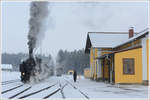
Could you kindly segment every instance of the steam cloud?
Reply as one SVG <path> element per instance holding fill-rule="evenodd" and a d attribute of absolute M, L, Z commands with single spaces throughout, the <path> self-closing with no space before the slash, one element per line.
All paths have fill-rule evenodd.
<path fill-rule="evenodd" d="M 31 5 L 30 10 L 30 14 L 29 27 L 28 38 L 28 42 L 29 50 L 32 49 L 36 48 L 37 47 L 39 43 L 41 43 L 44 36 L 44 34 L 46 30 L 46 25 L 45 27 L 47 17 L 48 17 L 49 12 L 48 9 L 48 2 L 32 2 Z"/>

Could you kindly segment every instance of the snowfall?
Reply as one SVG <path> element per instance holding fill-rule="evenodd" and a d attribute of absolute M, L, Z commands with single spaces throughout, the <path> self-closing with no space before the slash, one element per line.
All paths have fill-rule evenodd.
<path fill-rule="evenodd" d="M 113 85 L 106 83 L 102 82 L 98 82 L 88 79 L 84 78 L 84 76 L 78 76 L 77 81 L 75 84 L 71 75 L 53 76 L 50 77 L 41 82 L 32 84 L 23 84 L 20 80 L 20 73 L 18 72 L 12 72 L 0 71 L 2 72 L 1 87 L 1 98 L 7 98 L 11 99 L 22 98 L 65 98 L 83 98 L 87 99 L 98 98 L 138 98 L 147 99 L 148 97 L 148 86 L 140 85 Z M 14 81 L 9 81 L 11 80 L 16 80 Z"/>

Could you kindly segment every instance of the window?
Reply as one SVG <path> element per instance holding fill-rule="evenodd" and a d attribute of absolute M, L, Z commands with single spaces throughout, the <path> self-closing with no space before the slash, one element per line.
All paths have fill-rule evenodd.
<path fill-rule="evenodd" d="M 134 74 L 134 58 L 123 58 L 123 74 Z"/>
<path fill-rule="evenodd" d="M 97 53 L 98 57 L 102 56 L 101 55 L 101 50 L 99 48 Z"/>

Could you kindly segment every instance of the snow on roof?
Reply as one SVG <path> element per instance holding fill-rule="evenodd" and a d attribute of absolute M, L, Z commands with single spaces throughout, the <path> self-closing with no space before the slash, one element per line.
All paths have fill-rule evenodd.
<path fill-rule="evenodd" d="M 120 40 L 120 43 L 113 47 L 114 48 L 115 48 L 122 45 L 132 41 L 142 36 L 148 32 L 148 28 L 147 28 L 143 30 L 136 35 L 126 40 L 121 42 Z"/>
<path fill-rule="evenodd" d="M 91 47 L 91 46 L 95 48 L 115 48 L 125 44 L 133 41 L 146 35 L 147 33 L 148 35 L 149 29 L 150 28 L 147 28 L 142 31 L 137 33 L 137 32 L 135 33 L 133 37 L 129 38 L 128 34 L 129 36 L 128 32 L 89 32 L 87 38 L 86 44 L 85 53 L 90 53 L 89 47 L 90 49 Z"/>
<path fill-rule="evenodd" d="M 128 38 L 128 34 L 121 33 L 123 34 L 119 33 L 120 34 L 116 33 L 118 34 L 113 33 L 109 32 L 111 33 L 89 33 L 90 40 L 92 45 L 92 47 L 103 48 L 112 48 L 117 45 L 119 45 L 120 41 L 121 43 L 127 40 Z"/>
<path fill-rule="evenodd" d="M 10 64 L 1 64 L 1 69 L 12 69 L 12 65 Z"/>

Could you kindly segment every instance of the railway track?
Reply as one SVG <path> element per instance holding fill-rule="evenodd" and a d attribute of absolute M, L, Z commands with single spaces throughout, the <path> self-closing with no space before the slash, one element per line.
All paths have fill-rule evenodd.
<path fill-rule="evenodd" d="M 21 94 L 30 89 L 31 89 L 31 86 L 27 88 L 16 94 L 8 98 L 11 99 Z"/>
<path fill-rule="evenodd" d="M 1 83 L 4 83 L 14 81 L 19 80 L 21 79 L 17 79 L 13 80 L 4 81 Z"/>
<path fill-rule="evenodd" d="M 90 99 L 89 96 L 88 96 L 78 88 L 68 81 L 69 80 L 64 79 L 67 83 L 71 85 L 74 89 L 78 90 L 86 99 Z"/>
<path fill-rule="evenodd" d="M 62 86 L 61 85 L 60 83 L 59 85 L 60 87 L 53 92 L 44 97 L 43 99 L 46 99 L 60 91 L 63 92 L 63 88 L 68 84 L 66 84 Z M 63 97 L 64 99 L 65 97 L 62 93 Z"/>
<path fill-rule="evenodd" d="M 67 83 L 63 86 L 60 84 L 59 83 L 60 89 L 60 91 L 63 99 L 64 98 L 65 99 L 66 98 L 63 91 L 64 87 L 68 85 Z"/>
<path fill-rule="evenodd" d="M 4 91 L 0 94 L 3 94 L 16 89 L 23 86 L 25 84 L 22 84 L 20 85 L 7 90 Z"/>
<path fill-rule="evenodd" d="M 2 85 L 5 85 L 17 82 L 21 81 L 19 80 L 21 79 L 18 79 L 14 80 L 6 81 L 2 82 Z"/>
<path fill-rule="evenodd" d="M 64 90 L 65 86 L 70 85 L 72 87 L 74 88 L 72 89 L 78 90 L 75 92 L 78 92 L 83 98 L 86 97 L 84 98 L 89 99 L 89 96 L 82 91 L 72 83 L 66 79 L 63 79 L 65 80 L 61 82 L 61 81 L 54 83 L 56 84 L 52 83 L 54 84 L 48 86 L 47 84 L 47 87 L 39 89 L 40 90 L 31 91 L 33 92 L 27 93 L 29 92 L 27 91 L 32 89 L 32 86 L 31 86 L 24 88 L 20 89 L 17 93 L 16 91 L 15 94 L 8 96 L 8 99 L 12 99 L 17 97 L 18 99 L 22 99 L 26 98 L 30 96 L 32 97 L 32 95 L 36 95 L 34 96 L 39 95 L 36 93 L 43 93 L 42 91 L 46 92 L 46 93 L 50 90 L 51 92 L 44 97 L 42 97 L 40 98 L 46 99 L 51 97 L 55 97 L 55 93 L 57 95 L 59 91 L 61 98 L 65 99 L 66 98 L 67 98 L 64 93 L 66 92 Z M 4 94 L 8 92 L 17 89 L 15 90 L 19 90 L 17 88 L 21 87 L 25 84 L 22 84 L 20 85 L 4 91 L 0 94 Z M 55 87 L 57 88 L 54 88 L 54 90 L 50 89 L 52 87 L 56 85 L 59 85 Z M 4 83 L 16 81 L 17 80 L 12 80 L 10 81 L 4 82 Z M 23 95 L 19 95 L 21 94 L 25 93 L 23 92 L 27 92 Z"/>
<path fill-rule="evenodd" d="M 27 94 L 23 96 L 19 97 L 19 99 L 22 99 L 30 96 L 38 93 L 48 89 L 56 85 L 58 83 L 51 85 L 47 87 L 34 92 Z"/>
<path fill-rule="evenodd" d="M 55 94 L 59 91 L 60 91 L 60 88 L 57 89 L 53 92 L 43 98 L 44 99 L 46 99 Z"/>

